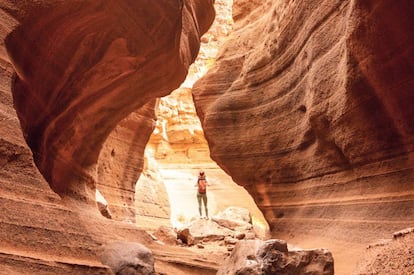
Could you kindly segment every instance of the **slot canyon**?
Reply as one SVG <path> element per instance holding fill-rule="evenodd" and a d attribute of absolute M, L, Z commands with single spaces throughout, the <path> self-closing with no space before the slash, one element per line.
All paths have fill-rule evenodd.
<path fill-rule="evenodd" d="M 83 0 L 0 0 L 0 274 L 367 274 L 412 274 L 414 268 L 414 2 L 407 0 L 332 0 L 314 1 L 292 0 Z M 210 184 L 208 188 L 209 219 L 199 218 L 195 184 L 200 170 L 205 171 Z"/>

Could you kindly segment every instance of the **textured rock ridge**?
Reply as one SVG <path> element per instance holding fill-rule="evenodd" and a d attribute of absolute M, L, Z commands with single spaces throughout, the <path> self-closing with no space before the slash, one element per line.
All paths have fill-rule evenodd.
<path fill-rule="evenodd" d="M 226 259 L 224 263 L 217 273 L 218 275 L 237 274 L 243 275 L 279 274 L 287 275 L 292 274 L 313 274 L 334 275 L 334 261 L 332 255 L 329 251 L 323 249 L 313 250 L 304 250 L 292 251 L 288 250 L 286 242 L 276 239 L 271 239 L 266 241 L 256 240 L 244 240 L 237 243 L 230 256 Z"/>
<path fill-rule="evenodd" d="M 108 202 L 108 206 L 113 215 L 113 219 L 134 221 L 136 213 L 135 208 L 135 200 L 136 182 L 143 169 L 144 163 L 143 157 L 145 145 L 154 126 L 155 120 L 154 108 L 155 100 L 151 100 L 138 110 L 132 113 L 120 122 L 110 134 L 104 144 L 99 156 L 97 171 L 97 184 L 96 186 Z"/>
<path fill-rule="evenodd" d="M 51 190 L 50 186 L 62 196 L 69 193 L 77 197 L 85 197 L 88 188 L 94 191 L 95 181 L 110 205 L 130 204 L 131 191 L 141 168 L 142 156 L 126 156 L 125 151 L 141 150 L 152 129 L 154 97 L 168 93 L 183 80 L 189 64 L 196 54 L 199 37 L 214 15 L 210 1 L 188 1 L 181 7 L 182 1 L 16 1 L 0 0 L 0 212 L 0 274 L 112 274 L 110 268 L 102 264 L 97 256 L 99 245 L 118 240 L 141 243 L 151 248 L 161 274 L 171 269 L 180 274 L 163 247 L 157 246 L 145 231 L 138 229 L 136 225 L 109 220 L 98 214 L 96 208 L 76 201 L 63 199 Z M 123 219 L 130 215 L 128 205 L 123 209 L 112 207 L 115 218 Z M 202 271 L 205 260 L 199 255 L 182 264 L 197 265 Z M 191 258 L 177 249 L 173 254 L 175 258 Z M 129 161 L 128 165 L 119 168 L 119 162 Z M 159 44 L 150 42 L 161 37 Z M 123 180 L 115 175 L 128 175 Z M 218 264 L 207 262 L 209 268 Z M 135 143 L 137 135 L 142 142 Z M 100 150 L 105 140 L 104 150 Z M 86 182 L 91 184 L 85 189 Z M 205 12 L 201 17 L 200 10 Z M 112 190 L 118 184 L 116 191 Z"/>
<path fill-rule="evenodd" d="M 414 228 L 409 228 L 393 233 L 393 239 L 382 240 L 376 243 L 369 245 L 366 249 L 363 256 L 358 262 L 357 266 L 353 273 L 354 274 L 409 274 L 413 272 L 414 268 Z"/>
<path fill-rule="evenodd" d="M 14 110 L 10 84 L 14 70 L 8 59 L 0 57 L 0 209 L 1 213 L 0 220 L 0 274 L 111 274 L 109 268 L 102 265 L 94 250 L 99 245 L 99 241 L 92 237 L 87 227 L 83 223 L 76 211 L 64 205 L 58 195 L 53 192 L 35 167 L 31 153 L 24 139 L 19 125 L 19 121 Z M 0 22 L 4 23 L 3 19 L 8 17 L 1 17 Z"/>
<path fill-rule="evenodd" d="M 409 226 L 414 218 L 412 207 L 414 200 L 414 124 L 412 118 L 414 114 L 412 86 L 414 71 L 412 62 L 414 55 L 414 32 L 410 25 L 414 4 L 410 1 L 330 1 L 317 2 L 305 1 L 264 1 L 236 1 L 233 15 L 235 20 L 234 32 L 221 50 L 214 66 L 193 88 L 195 103 L 213 159 L 239 183 L 250 192 L 270 224 L 273 236 L 304 245 L 330 248 L 335 258 L 338 270 L 350 271 L 348 262 L 355 260 L 355 254 L 350 250 L 344 251 L 339 244 L 353 243 L 354 248 L 395 230 Z"/>
<path fill-rule="evenodd" d="M 6 39 L 7 50 L 17 74 L 14 80 L 13 89 L 14 104 L 21 123 L 26 140 L 32 150 L 36 164 L 53 189 L 60 194 L 70 193 L 75 197 L 85 197 L 88 189 L 93 189 L 96 179 L 96 163 L 102 146 L 108 135 L 123 118 L 133 111 L 139 109 L 152 99 L 169 93 L 183 81 L 190 63 L 194 61 L 198 51 L 200 36 L 206 31 L 215 16 L 212 1 L 101 1 L 60 1 L 20 1 L 16 3 L 2 1 L 2 9 L 19 23 Z"/>

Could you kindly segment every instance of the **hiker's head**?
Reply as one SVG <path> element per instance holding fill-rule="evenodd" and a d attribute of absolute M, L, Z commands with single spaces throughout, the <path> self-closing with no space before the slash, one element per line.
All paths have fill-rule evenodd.
<path fill-rule="evenodd" d="M 200 176 L 204 176 L 204 171 L 202 170 L 200 170 L 199 173 Z"/>

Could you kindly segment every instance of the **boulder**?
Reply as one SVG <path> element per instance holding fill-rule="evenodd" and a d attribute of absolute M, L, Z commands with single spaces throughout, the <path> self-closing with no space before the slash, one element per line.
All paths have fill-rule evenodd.
<path fill-rule="evenodd" d="M 177 234 L 177 238 L 182 241 L 182 243 L 186 244 L 190 246 L 195 244 L 194 237 L 192 236 L 189 228 L 185 228 L 178 230 Z"/>
<path fill-rule="evenodd" d="M 160 226 L 157 231 L 154 232 L 154 236 L 159 240 L 165 243 L 165 244 L 174 245 L 176 244 L 177 240 L 177 234 L 172 228 L 165 226 Z"/>
<path fill-rule="evenodd" d="M 185 243 L 189 245 L 193 245 L 198 243 L 202 241 L 207 242 L 221 241 L 228 237 L 233 237 L 234 231 L 227 228 L 221 226 L 215 222 L 209 220 L 205 220 L 201 219 L 195 221 L 191 223 L 186 227 L 182 229 L 178 230 L 177 237 Z"/>
<path fill-rule="evenodd" d="M 322 275 L 334 274 L 333 257 L 329 251 L 322 249 L 314 250 L 288 251 L 286 241 L 274 239 L 266 241 L 261 240 L 243 240 L 238 242 L 234 247 L 231 254 L 224 262 L 218 272 L 217 275 L 232 274 L 245 275 L 279 274 L 324 274 Z"/>
<path fill-rule="evenodd" d="M 228 228 L 232 230 L 243 231 L 249 230 L 253 229 L 251 216 L 249 210 L 244 208 L 236 207 L 228 207 L 223 211 L 212 217 L 212 220 L 222 226 Z"/>
<path fill-rule="evenodd" d="M 145 275 L 150 274 L 155 274 L 154 267 L 154 259 L 151 250 L 150 250 L 142 244 L 129 242 L 123 242 L 119 241 L 107 245 L 103 247 L 100 257 L 102 263 L 109 266 L 115 274 L 120 275 L 141 274 Z"/>

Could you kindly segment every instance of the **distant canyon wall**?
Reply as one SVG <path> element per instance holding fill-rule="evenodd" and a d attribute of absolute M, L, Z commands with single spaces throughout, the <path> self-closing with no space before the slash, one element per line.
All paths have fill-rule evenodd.
<path fill-rule="evenodd" d="M 412 27 L 413 1 L 370 0 L 278 1 L 240 1 L 235 2 L 233 10 L 234 30 L 208 74 L 195 84 L 193 91 L 196 107 L 214 160 L 238 183 L 244 186 L 251 194 L 269 222 L 273 236 L 294 240 L 307 241 L 324 239 L 319 245 L 328 244 L 332 241 L 359 244 L 385 236 L 394 230 L 412 225 L 414 218 L 414 110 L 413 78 L 414 74 L 414 31 Z"/>

